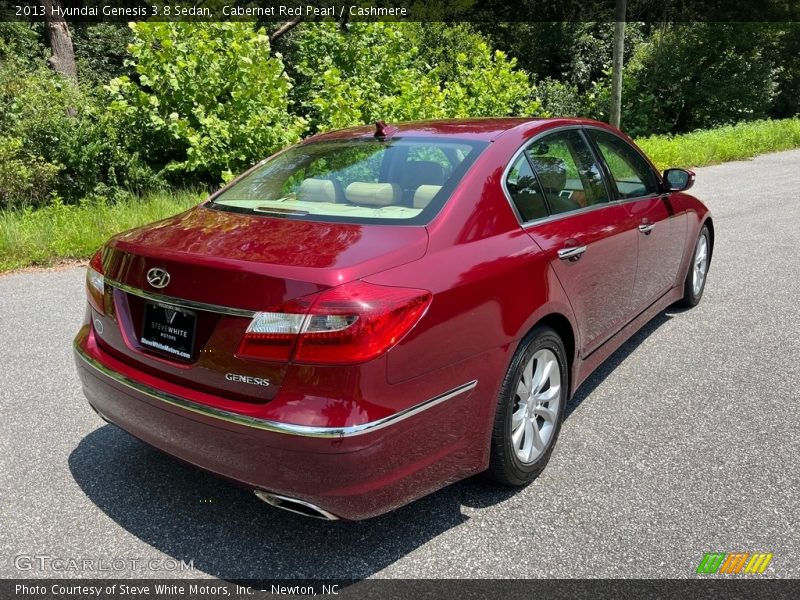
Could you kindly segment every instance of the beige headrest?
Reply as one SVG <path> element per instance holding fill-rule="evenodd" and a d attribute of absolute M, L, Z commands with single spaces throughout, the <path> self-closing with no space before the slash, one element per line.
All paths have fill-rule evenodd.
<path fill-rule="evenodd" d="M 397 184 L 387 183 L 354 182 L 347 186 L 345 193 L 348 200 L 355 204 L 379 206 L 386 206 L 398 204 L 401 194 L 401 187 Z"/>
<path fill-rule="evenodd" d="M 303 180 L 300 186 L 298 196 L 298 200 L 302 201 L 317 202 L 325 202 L 336 203 L 336 190 L 333 181 L 326 179 L 319 179 L 309 178 Z"/>
<path fill-rule="evenodd" d="M 413 204 L 414 208 L 426 208 L 429 203 L 442 187 L 439 185 L 421 185 L 416 190 L 413 199 Z"/>

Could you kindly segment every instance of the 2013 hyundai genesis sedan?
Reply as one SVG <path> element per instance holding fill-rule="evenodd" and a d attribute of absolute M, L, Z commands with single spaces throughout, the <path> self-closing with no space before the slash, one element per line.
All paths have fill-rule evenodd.
<path fill-rule="evenodd" d="M 264 160 L 186 213 L 112 237 L 89 263 L 86 284 L 89 307 L 73 348 L 85 395 L 98 414 L 146 443 L 205 470 L 243 485 L 274 506 L 322 519 L 363 519 L 387 512 L 453 482 L 484 471 L 503 484 L 524 485 L 540 474 L 554 449 L 567 401 L 593 370 L 649 319 L 673 303 L 697 305 L 703 294 L 714 242 L 714 228 L 708 208 L 688 193 L 695 174 L 680 168 L 660 173 L 628 137 L 604 123 L 578 119 L 501 118 L 374 125 L 313 136 Z"/>

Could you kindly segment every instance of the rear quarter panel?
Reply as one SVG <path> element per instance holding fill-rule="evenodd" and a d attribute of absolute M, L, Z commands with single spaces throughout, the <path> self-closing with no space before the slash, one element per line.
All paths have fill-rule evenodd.
<path fill-rule="evenodd" d="M 551 312 L 570 313 L 566 300 L 542 253 L 523 232 L 519 231 L 433 253 L 414 265 L 409 265 L 369 278 L 370 282 L 388 285 L 402 285 L 430 290 L 434 294 L 431 306 L 419 324 L 388 353 L 387 378 L 391 384 L 420 376 L 495 348 L 512 349 L 538 319 Z M 465 373 L 466 381 L 472 377 Z"/>
<path fill-rule="evenodd" d="M 391 384 L 418 377 L 496 348 L 503 348 L 507 353 L 506 366 L 519 341 L 539 319 L 551 313 L 563 314 L 573 324 L 574 319 L 563 290 L 549 267 L 545 255 L 521 227 L 501 187 L 501 175 L 514 152 L 533 132 L 512 130 L 490 145 L 472 167 L 441 212 L 429 226 L 429 250 L 422 259 L 367 278 L 369 282 L 427 289 L 433 293 L 432 305 L 417 326 L 388 353 L 387 376 Z M 505 371 L 503 367 L 495 374 L 498 385 Z M 465 382 L 472 378 L 464 373 Z"/>

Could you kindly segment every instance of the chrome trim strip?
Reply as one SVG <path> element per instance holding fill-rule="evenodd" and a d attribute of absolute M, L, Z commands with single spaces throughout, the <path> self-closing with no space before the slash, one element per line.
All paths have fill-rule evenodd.
<path fill-rule="evenodd" d="M 233 308 L 224 306 L 181 299 L 157 293 L 147 292 L 129 285 L 114 280 L 106 277 L 105 283 L 120 290 L 152 301 L 165 303 L 186 308 L 240 317 L 254 318 L 256 311 Z"/>
<path fill-rule="evenodd" d="M 639 201 L 650 198 L 655 199 L 665 195 L 660 192 L 639 197 L 622 199 L 610 198 L 608 202 L 596 204 L 565 212 L 553 214 L 528 221 L 523 221 L 522 216 L 519 212 L 506 186 L 506 180 L 511 168 L 519 156 L 531 145 L 539 139 L 552 133 L 571 130 L 580 131 L 593 125 L 572 124 L 555 127 L 538 133 L 525 141 L 516 151 L 505 167 L 501 177 L 501 188 L 521 227 L 526 229 L 550 222 L 556 221 L 576 215 L 621 205 L 630 202 Z M 598 127 L 593 128 L 603 131 L 608 131 Z M 619 138 L 624 141 L 630 145 L 624 138 Z M 649 158 L 645 157 L 651 166 Z M 660 176 L 656 170 L 656 174 Z"/>
<path fill-rule="evenodd" d="M 507 164 L 501 176 L 501 188 L 521 227 L 524 229 L 559 220 L 579 214 L 596 210 L 600 210 L 618 205 L 618 201 L 614 200 L 604 203 L 596 204 L 566 212 L 553 214 L 528 221 L 523 221 L 522 216 L 519 212 L 507 188 L 506 183 L 507 177 L 512 167 L 519 156 L 523 154 L 525 150 L 538 140 L 549 134 L 572 130 L 580 132 L 581 126 L 572 124 L 574 125 L 564 125 L 545 130 L 533 136 L 525 141 L 516 151 Z"/>
<path fill-rule="evenodd" d="M 76 354 L 88 365 L 118 383 L 167 404 L 199 414 L 235 424 L 276 433 L 317 438 L 338 438 L 355 436 L 373 432 L 406 419 L 473 389 L 477 386 L 477 380 L 473 380 L 440 395 L 386 417 L 363 424 L 337 428 L 299 425 L 252 417 L 196 403 L 166 392 L 157 390 L 110 369 L 87 354 L 76 340 L 74 347 Z"/>

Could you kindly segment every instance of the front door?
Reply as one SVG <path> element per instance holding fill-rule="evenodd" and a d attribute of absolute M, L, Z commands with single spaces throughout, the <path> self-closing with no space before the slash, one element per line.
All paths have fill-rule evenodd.
<path fill-rule="evenodd" d="M 609 131 L 589 128 L 586 132 L 596 145 L 610 175 L 611 184 L 621 204 L 625 206 L 638 231 L 638 265 L 631 299 L 635 313 L 645 309 L 675 285 L 682 256 L 687 223 L 687 215 L 674 209 L 670 195 L 661 193 L 658 176 L 649 163 L 636 149 L 623 139 Z"/>

